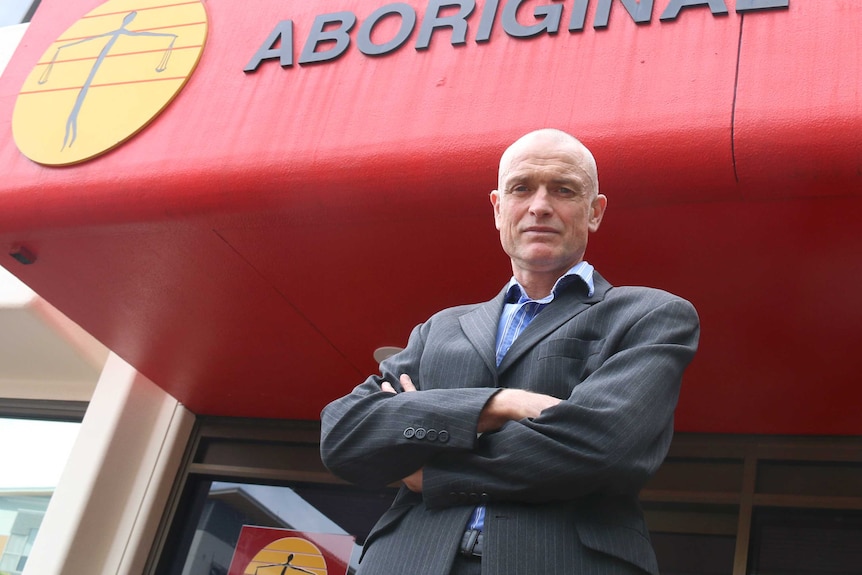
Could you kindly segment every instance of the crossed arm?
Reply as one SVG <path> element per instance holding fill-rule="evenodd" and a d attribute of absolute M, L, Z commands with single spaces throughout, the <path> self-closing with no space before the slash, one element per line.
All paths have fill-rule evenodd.
<path fill-rule="evenodd" d="M 498 393 L 494 394 L 480 412 L 477 428 L 478 433 L 492 432 L 501 428 L 506 422 L 538 417 L 543 410 L 558 404 L 563 400 L 552 396 L 518 389 L 501 389 Z M 417 493 L 422 491 L 423 467 L 402 479 L 405 486 L 412 491 Z M 403 373 L 398 380 L 404 392 L 413 392 L 418 391 L 409 375 Z M 389 382 L 385 381 L 381 384 L 381 390 L 395 395 L 396 391 Z"/>
<path fill-rule="evenodd" d="M 429 508 L 463 504 L 458 494 L 482 492 L 494 500 L 537 502 L 577 498 L 597 491 L 636 493 L 661 462 L 671 439 L 673 415 L 682 374 L 696 348 L 699 330 L 696 312 L 687 301 L 677 299 L 663 300 L 631 320 L 606 342 L 600 367 L 589 373 L 564 375 L 574 381 L 570 397 L 562 398 L 516 388 L 434 386 L 425 381 L 418 393 L 410 377 L 415 376 L 426 345 L 445 345 L 445 340 L 426 341 L 429 332 L 416 329 L 406 350 L 385 366 L 386 377 L 372 377 L 347 396 L 331 404 L 323 411 L 321 452 L 327 465 L 337 474 L 354 483 L 379 485 L 402 479 L 409 490 L 420 492 Z M 449 430 L 452 438 L 447 443 L 404 440 L 402 430 L 413 423 Z"/>

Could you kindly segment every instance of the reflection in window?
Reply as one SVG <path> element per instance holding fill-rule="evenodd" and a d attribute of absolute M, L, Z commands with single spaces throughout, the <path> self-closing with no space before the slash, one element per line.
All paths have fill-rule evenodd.
<path fill-rule="evenodd" d="M 362 544 L 375 521 L 389 507 L 395 491 L 390 489 L 368 491 L 342 485 L 300 484 L 281 486 L 220 482 L 214 482 L 209 484 L 194 534 L 181 571 L 173 570 L 184 575 L 215 575 L 227 573 L 242 526 L 247 525 L 295 530 L 317 533 L 350 534 L 357 539 L 351 559 L 349 572 L 355 572 Z"/>
<path fill-rule="evenodd" d="M 23 571 L 49 502 L 78 432 L 79 423 L 21 419 L 0 419 L 0 496 L 0 574 L 17 575 Z"/>

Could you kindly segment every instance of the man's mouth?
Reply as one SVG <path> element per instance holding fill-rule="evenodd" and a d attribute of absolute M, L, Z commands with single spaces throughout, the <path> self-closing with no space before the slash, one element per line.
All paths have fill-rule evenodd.
<path fill-rule="evenodd" d="M 553 234 L 558 233 L 557 230 L 551 227 L 537 226 L 532 226 L 524 229 L 523 233 Z"/>

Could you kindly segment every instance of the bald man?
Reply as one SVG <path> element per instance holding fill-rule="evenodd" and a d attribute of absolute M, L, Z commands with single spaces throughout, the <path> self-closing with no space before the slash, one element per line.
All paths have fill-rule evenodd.
<path fill-rule="evenodd" d="M 698 316 L 689 302 L 660 290 L 641 287 L 613 287 L 584 259 L 589 235 L 599 229 L 608 201 L 599 191 L 596 163 L 590 151 L 576 138 L 560 130 L 542 129 L 521 137 L 502 153 L 497 189 L 489 195 L 503 250 L 510 256 L 513 277 L 497 296 L 488 302 L 443 310 L 413 330 L 406 349 L 381 363 L 380 372 L 322 410 L 321 459 L 334 474 L 359 485 L 381 486 L 400 480 L 403 488 L 366 540 L 359 575 L 570 574 L 611 575 L 659 573 L 637 494 L 665 458 L 673 430 L 673 416 L 683 372 L 695 353 L 699 334 Z"/>

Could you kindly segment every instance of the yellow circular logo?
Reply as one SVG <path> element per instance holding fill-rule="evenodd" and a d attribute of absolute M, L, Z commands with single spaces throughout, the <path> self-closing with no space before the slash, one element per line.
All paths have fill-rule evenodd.
<path fill-rule="evenodd" d="M 108 0 L 76 22 L 48 48 L 25 82 L 16 101 L 12 122 L 13 136 L 20 151 L 33 161 L 48 165 L 66 165 L 82 162 L 113 149 L 137 133 L 158 115 L 180 91 L 196 67 L 204 47 L 207 29 L 206 12 L 200 0 L 165 2 L 161 0 Z"/>
<path fill-rule="evenodd" d="M 296 537 L 289 537 L 279 539 L 270 543 L 263 549 L 258 552 L 244 570 L 244 575 L 278 575 L 288 570 L 292 573 L 305 573 L 309 575 L 327 575 L 326 562 L 319 548 L 308 540 Z"/>

